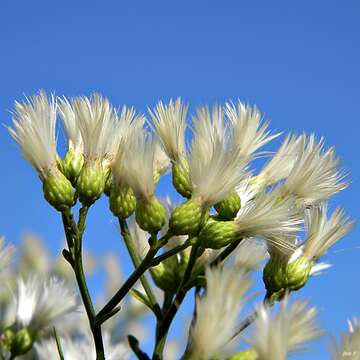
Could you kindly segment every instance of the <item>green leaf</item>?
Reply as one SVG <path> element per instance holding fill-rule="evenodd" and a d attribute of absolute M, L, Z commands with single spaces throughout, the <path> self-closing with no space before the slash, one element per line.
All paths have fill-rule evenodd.
<path fill-rule="evenodd" d="M 153 309 L 152 305 L 147 296 L 143 293 L 135 289 L 131 289 L 133 290 L 130 290 L 130 294 L 137 300 L 146 306 L 151 310 L 153 311 Z"/>

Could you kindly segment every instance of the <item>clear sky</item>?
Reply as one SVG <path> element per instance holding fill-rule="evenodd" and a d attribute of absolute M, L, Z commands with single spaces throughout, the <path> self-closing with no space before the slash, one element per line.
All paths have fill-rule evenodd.
<path fill-rule="evenodd" d="M 337 1 L 326 0 L 310 1 L 136 1 L 38 1 L 0 0 L 0 123 L 10 124 L 13 102 L 42 89 L 70 96 L 89 94 L 93 91 L 100 91 L 116 105 L 124 104 L 133 105 L 142 111 L 159 100 L 180 96 L 192 105 L 240 99 L 259 106 L 276 130 L 298 132 L 314 132 L 319 136 L 325 136 L 328 146 L 334 145 L 352 182 L 349 188 L 334 198 L 332 204 L 341 204 L 352 217 L 359 219 L 359 186 L 360 168 L 359 155 L 360 47 L 360 2 L 355 0 Z M 22 160 L 18 150 L 4 128 L 0 129 L 1 206 L 0 213 L 0 232 L 17 244 L 25 231 L 33 231 L 46 239 L 55 253 L 63 239 L 59 217 L 42 198 L 40 182 L 31 167 Z M 359 231 L 357 227 L 345 240 L 335 246 L 325 258 L 335 266 L 324 275 L 312 280 L 298 295 L 310 299 L 319 308 L 321 324 L 335 335 L 345 329 L 347 318 L 360 314 L 359 295 Z M 99 254 L 112 250 L 119 252 L 122 263 L 128 266 L 105 200 L 101 199 L 91 212 L 85 241 L 87 248 Z M 327 359 L 326 338 L 314 346 L 307 359 Z M 182 334 L 179 329 L 172 335 Z"/>

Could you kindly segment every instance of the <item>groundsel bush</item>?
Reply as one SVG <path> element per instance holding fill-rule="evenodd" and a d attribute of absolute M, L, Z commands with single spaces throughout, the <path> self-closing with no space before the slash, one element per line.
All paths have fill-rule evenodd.
<path fill-rule="evenodd" d="M 304 301 L 291 301 L 291 294 L 305 286 L 311 276 L 328 267 L 321 259 L 328 249 L 347 234 L 354 225 L 341 207 L 329 213 L 327 202 L 333 195 L 347 187 L 348 182 L 333 148 L 326 148 L 323 139 L 317 140 L 314 135 L 287 135 L 277 152 L 271 156 L 260 148 L 282 134 L 271 132 L 258 109 L 240 102 L 200 108 L 189 119 L 187 106 L 178 99 L 167 104 L 161 102 L 145 116 L 126 106 L 115 110 L 107 99 L 96 93 L 89 97 L 59 98 L 41 92 L 23 102 L 16 102 L 10 134 L 20 146 L 23 156 L 36 170 L 42 183 L 44 197 L 62 219 L 66 241 L 62 254 L 67 264 L 66 273 L 72 272 L 79 296 L 65 280 L 51 276 L 44 277 L 36 273 L 23 277 L 19 274 L 8 278 L 13 282 L 13 299 L 5 302 L 8 314 L 2 328 L 1 355 L 3 359 L 30 356 L 41 359 L 128 359 L 131 351 L 139 359 L 170 359 L 166 340 L 173 321 L 186 296 L 195 293 L 194 309 L 187 342 L 178 358 L 199 360 L 232 359 L 282 360 L 306 347 L 308 342 L 323 335 L 316 321 L 316 309 Z M 107 196 L 111 213 L 118 219 L 121 234 L 135 269 L 125 281 L 112 281 L 111 295 L 101 297 L 101 304 L 94 304 L 87 287 L 83 241 L 88 211 L 103 194 Z M 134 336 L 119 319 L 130 318 L 128 304 L 130 295 L 151 312 L 156 320 L 153 354 L 146 354 L 139 338 Z M 355 319 L 350 322 L 349 333 L 331 347 L 333 359 L 360 358 L 359 322 Z M 255 297 L 251 295 L 251 273 L 263 267 L 264 300 L 255 306 L 255 312 L 244 319 L 242 308 Z M 156 192 L 158 181 L 170 171 L 172 184 L 183 200 L 177 203 Z M 68 138 L 68 149 L 62 159 L 57 152 L 57 120 L 62 122 Z M 1 250 L 0 268 L 3 273 L 13 251 L 6 247 Z M 256 175 L 251 167 L 251 162 L 261 156 L 267 156 L 268 160 Z M 114 330 L 116 322 L 120 323 L 121 337 Z M 247 348 L 239 353 L 238 342 Z M 127 335 L 127 346 L 119 340 Z M 251 324 L 249 335 L 242 332 Z M 31 253 L 27 253 L 27 261 L 31 263 Z M 112 261 L 110 273 L 116 272 Z"/>

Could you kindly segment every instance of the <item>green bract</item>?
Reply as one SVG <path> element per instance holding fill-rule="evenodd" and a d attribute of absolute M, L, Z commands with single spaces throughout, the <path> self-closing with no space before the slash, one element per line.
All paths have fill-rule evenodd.
<path fill-rule="evenodd" d="M 237 192 L 234 191 L 228 195 L 225 199 L 218 203 L 214 206 L 217 212 L 222 219 L 227 220 L 231 220 L 236 217 L 237 214 L 241 207 L 241 200 Z"/>
<path fill-rule="evenodd" d="M 188 166 L 187 162 L 184 159 L 183 161 L 175 162 L 172 165 L 172 181 L 174 186 L 178 193 L 187 198 L 190 198 L 192 193 L 192 188 L 191 183 Z"/>
<path fill-rule="evenodd" d="M 166 220 L 166 211 L 163 205 L 157 198 L 154 197 L 150 200 L 141 200 L 137 201 L 136 209 L 135 211 L 136 221 L 140 227 L 142 229 L 151 233 L 155 233 L 159 231 L 164 225 Z"/>
<path fill-rule="evenodd" d="M 136 199 L 133 192 L 131 188 L 127 187 L 123 187 L 125 188 L 117 189 L 113 188 L 110 196 L 109 201 L 110 209 L 114 215 L 120 218 L 125 219 L 129 217 L 135 210 L 136 206 Z"/>
<path fill-rule="evenodd" d="M 219 221 L 213 220 L 208 222 L 202 229 L 199 235 L 199 241 L 201 245 L 205 248 L 219 249 L 227 245 L 233 241 L 237 239 L 236 224 L 232 221 Z"/>

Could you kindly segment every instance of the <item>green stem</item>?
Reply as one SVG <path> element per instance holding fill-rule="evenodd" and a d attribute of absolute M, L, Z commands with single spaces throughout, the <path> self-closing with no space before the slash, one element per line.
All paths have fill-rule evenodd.
<path fill-rule="evenodd" d="M 226 259 L 236 248 L 240 243 L 243 239 L 242 238 L 237 240 L 236 240 L 231 243 L 212 261 L 210 265 L 211 267 L 216 266 Z"/>
<path fill-rule="evenodd" d="M 97 357 L 96 360 L 105 360 L 105 356 L 101 330 L 101 326 L 96 321 L 96 315 L 87 285 L 84 270 L 82 258 L 82 237 L 85 229 L 85 225 L 88 208 L 87 206 L 83 206 L 80 210 L 78 224 L 76 224 L 70 211 L 68 211 L 62 214 L 64 229 L 70 252 L 72 256 L 72 260 L 71 264 L 73 268 L 80 293 L 87 315 L 95 344 Z"/>
<path fill-rule="evenodd" d="M 199 246 L 198 245 L 194 245 L 191 250 L 189 261 L 182 280 L 174 300 L 170 306 L 163 319 L 158 320 L 156 331 L 155 346 L 152 359 L 155 360 L 163 360 L 163 352 L 168 332 L 171 324 L 179 308 L 185 297 L 187 292 L 186 285 L 191 276 L 192 270 L 197 258 Z"/>
<path fill-rule="evenodd" d="M 184 250 L 190 246 L 193 242 L 193 237 L 190 241 L 190 239 L 186 241 L 182 244 L 177 246 L 158 256 L 154 257 L 154 258 L 151 262 L 151 266 L 155 266 L 157 265 L 168 258 Z"/>
<path fill-rule="evenodd" d="M 135 268 L 139 267 L 141 262 L 137 255 L 137 251 L 135 243 L 132 238 L 130 233 L 125 219 L 118 218 L 121 231 L 121 234 L 123 238 L 128 251 L 132 261 Z M 146 293 L 152 308 L 154 312 L 157 317 L 161 317 L 161 310 L 156 298 L 146 277 L 143 274 L 140 278 L 141 283 Z"/>

